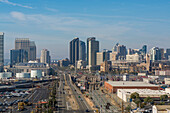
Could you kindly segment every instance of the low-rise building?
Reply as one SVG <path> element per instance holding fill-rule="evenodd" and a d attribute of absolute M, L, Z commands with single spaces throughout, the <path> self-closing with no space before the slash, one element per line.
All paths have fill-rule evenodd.
<path fill-rule="evenodd" d="M 58 66 L 61 67 L 67 67 L 69 64 L 69 59 L 67 58 L 65 59 L 59 60 L 58 62 Z"/>
<path fill-rule="evenodd" d="M 170 113 L 170 105 L 154 105 L 152 108 L 152 113 Z"/>
<path fill-rule="evenodd" d="M 40 70 L 31 70 L 31 78 L 41 78 L 42 76 L 42 71 Z"/>
<path fill-rule="evenodd" d="M 111 61 L 103 61 L 105 62 L 101 63 L 100 67 L 100 71 L 103 72 L 109 72 L 107 71 L 111 70 Z"/>
<path fill-rule="evenodd" d="M 26 73 L 22 72 L 23 73 L 16 73 L 16 78 L 20 79 L 21 77 L 21 79 L 24 78 L 30 78 L 30 73 Z"/>
<path fill-rule="evenodd" d="M 0 75 L 0 79 L 4 79 L 12 77 L 12 73 L 10 72 L 1 72 Z"/>
<path fill-rule="evenodd" d="M 170 78 L 164 78 L 165 83 L 166 85 L 170 85 Z"/>
<path fill-rule="evenodd" d="M 127 55 L 126 56 L 126 61 L 129 62 L 140 62 L 141 59 L 139 55 L 136 53 L 137 54 Z"/>
<path fill-rule="evenodd" d="M 155 75 L 168 75 L 169 77 L 170 73 L 170 70 L 163 70 L 165 71 L 159 70 L 155 70 Z"/>
<path fill-rule="evenodd" d="M 170 94 L 170 88 L 165 88 L 165 92 L 169 94 Z"/>
<path fill-rule="evenodd" d="M 77 63 L 77 69 L 82 69 L 86 68 L 86 62 L 82 60 L 78 60 Z"/>
<path fill-rule="evenodd" d="M 156 98 L 160 98 L 161 95 L 165 95 L 165 94 L 169 96 L 170 98 L 170 94 L 169 94 L 166 92 L 161 90 L 157 90 L 145 89 L 118 89 L 117 94 L 117 96 L 121 99 L 123 99 L 123 101 L 128 102 L 129 102 L 131 94 L 136 92 L 137 93 L 138 93 L 140 98 L 144 98 L 149 97 L 154 98 L 158 99 Z"/>
<path fill-rule="evenodd" d="M 3 67 L 8 71 L 11 72 L 15 75 L 17 74 L 15 73 L 29 72 L 30 74 L 31 70 L 40 70 L 46 74 L 44 75 L 48 75 L 50 72 L 51 71 L 49 65 L 44 63 L 20 63 L 16 65 L 11 66 L 13 67 L 7 66 Z"/>
<path fill-rule="evenodd" d="M 142 89 L 147 89 L 158 90 L 159 89 L 159 85 L 156 85 L 143 82 L 133 81 L 106 81 L 104 84 L 105 89 L 109 91 L 111 94 L 111 92 L 116 93 L 117 91 L 117 89 L 139 89 L 137 88 Z"/>

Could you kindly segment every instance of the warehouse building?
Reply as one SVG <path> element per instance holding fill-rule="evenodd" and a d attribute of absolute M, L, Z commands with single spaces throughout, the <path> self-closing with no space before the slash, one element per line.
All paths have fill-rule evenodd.
<path fill-rule="evenodd" d="M 143 82 L 133 81 L 108 81 L 104 83 L 104 85 L 105 89 L 109 91 L 111 94 L 111 92 L 116 93 L 117 91 L 117 89 L 147 89 L 158 90 L 159 89 L 159 85 L 156 85 Z"/>
<path fill-rule="evenodd" d="M 154 105 L 152 108 L 152 113 L 170 113 L 170 105 Z"/>
<path fill-rule="evenodd" d="M 149 97 L 157 99 L 159 99 L 161 95 L 166 95 L 164 94 L 168 95 L 169 98 L 170 96 L 170 94 L 166 93 L 165 91 L 159 90 L 144 89 L 118 89 L 117 94 L 117 95 L 121 100 L 122 98 L 125 102 L 129 102 L 131 94 L 136 92 L 137 93 L 138 93 L 140 98 L 144 98 Z"/>

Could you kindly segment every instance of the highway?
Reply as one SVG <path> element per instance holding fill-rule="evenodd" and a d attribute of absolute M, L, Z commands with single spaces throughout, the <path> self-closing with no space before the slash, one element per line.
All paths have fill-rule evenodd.
<path fill-rule="evenodd" d="M 106 109 L 106 107 L 104 107 L 108 104 L 106 103 L 111 103 L 110 100 L 105 97 L 105 93 L 104 95 L 100 90 L 94 90 L 94 92 L 93 90 L 91 94 L 90 94 L 93 99 L 95 105 L 96 105 L 101 108 L 100 109 L 101 112 L 110 113 L 120 113 L 120 112 L 116 106 L 112 105 L 108 108 L 110 109 Z"/>
<path fill-rule="evenodd" d="M 75 88 L 77 87 L 73 85 L 72 82 L 69 81 L 71 81 L 69 75 L 65 74 L 66 79 L 67 83 L 70 87 L 73 93 L 73 95 L 74 95 L 77 102 L 79 106 L 79 111 L 77 112 L 81 113 L 85 113 L 87 109 L 91 112 L 91 108 L 82 95 L 81 93 L 80 95 L 80 90 L 79 92 L 78 88 Z"/>
<path fill-rule="evenodd" d="M 87 108 L 89 111 L 89 113 L 92 113 L 91 109 L 87 102 L 85 100 L 83 96 L 82 97 L 82 93 L 81 95 L 79 90 L 78 92 L 78 88 L 77 90 L 76 87 L 72 84 L 73 83 L 69 81 L 71 81 L 69 75 L 68 75 L 64 73 L 61 75 L 60 76 L 60 81 L 59 85 L 56 89 L 57 93 L 57 112 L 55 113 L 86 113 Z M 65 83 L 66 85 L 65 81 L 66 81 L 68 86 L 69 86 L 72 91 L 75 98 L 78 104 L 79 108 L 79 110 L 72 110 L 70 107 L 72 106 L 69 106 L 69 110 L 68 107 L 69 103 L 66 99 L 66 96 L 69 95 L 65 93 L 67 92 L 64 90 Z"/>
<path fill-rule="evenodd" d="M 66 104 L 65 95 L 64 93 L 63 95 L 64 89 L 63 91 L 65 82 L 64 77 L 65 76 L 61 76 L 60 74 L 60 78 L 59 87 L 56 88 L 57 94 L 56 92 L 57 96 L 57 112 L 60 113 L 65 113 Z"/>

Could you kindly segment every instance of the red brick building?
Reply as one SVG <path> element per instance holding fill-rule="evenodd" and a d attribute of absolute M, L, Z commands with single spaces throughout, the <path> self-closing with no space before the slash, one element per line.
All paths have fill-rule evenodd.
<path fill-rule="evenodd" d="M 109 91 L 111 94 L 111 92 L 116 93 L 117 91 L 117 89 L 147 89 L 158 90 L 159 89 L 159 85 L 156 85 L 143 82 L 131 81 L 107 81 L 109 82 L 105 82 L 104 85 L 105 89 Z"/>

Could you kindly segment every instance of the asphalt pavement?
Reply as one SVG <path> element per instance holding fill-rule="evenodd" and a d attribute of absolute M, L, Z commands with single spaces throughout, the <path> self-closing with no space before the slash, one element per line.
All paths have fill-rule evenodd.
<path fill-rule="evenodd" d="M 78 89 L 75 88 L 75 87 L 72 83 L 70 79 L 69 75 L 68 75 L 64 73 L 61 75 L 60 76 L 60 83 L 58 87 L 56 88 L 57 92 L 57 109 L 56 113 L 86 113 L 87 108 L 89 111 L 89 113 L 92 113 L 93 112 L 88 104 L 85 100 L 83 96 L 81 95 L 83 94 L 78 93 Z M 72 110 L 70 107 L 68 110 L 68 104 L 65 104 L 69 102 L 66 99 L 66 95 L 67 97 L 66 91 L 64 89 L 65 81 L 66 81 L 68 86 L 70 87 L 77 102 L 79 106 L 79 109 L 77 110 Z"/>

